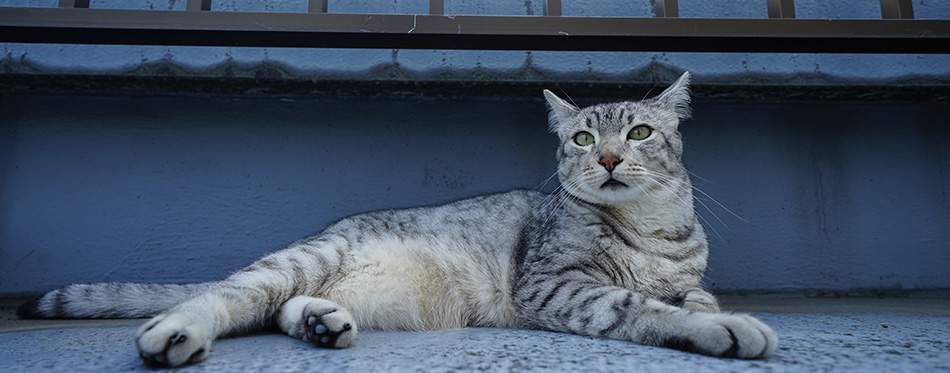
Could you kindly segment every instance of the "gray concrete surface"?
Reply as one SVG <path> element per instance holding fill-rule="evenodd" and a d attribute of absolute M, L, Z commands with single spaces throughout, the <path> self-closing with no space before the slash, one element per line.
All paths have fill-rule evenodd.
<path fill-rule="evenodd" d="M 779 350 L 771 358 L 761 361 L 746 361 L 714 358 L 624 342 L 540 331 L 481 328 L 432 332 L 363 332 L 354 347 L 344 350 L 324 350 L 279 334 L 260 334 L 217 341 L 209 358 L 201 364 L 180 369 L 186 371 L 328 371 L 378 372 L 385 371 L 645 371 L 734 372 L 754 371 L 775 372 L 877 371 L 914 372 L 950 371 L 950 299 L 828 299 L 726 298 L 722 302 L 732 310 L 749 311 L 776 329 L 781 339 Z M 14 319 L 11 307 L 5 307 L 0 324 L 0 371 L 151 371 L 137 357 L 132 337 L 138 321 L 64 321 L 42 322 Z"/>

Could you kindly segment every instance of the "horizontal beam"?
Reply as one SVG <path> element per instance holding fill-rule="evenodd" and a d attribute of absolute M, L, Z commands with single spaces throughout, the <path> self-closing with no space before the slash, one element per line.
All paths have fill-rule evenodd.
<path fill-rule="evenodd" d="M 299 13 L 153 11 L 97 9 L 0 7 L 0 42 L 29 43 L 277 47 L 420 49 L 603 51 L 845 53 L 950 53 L 950 20 L 875 20 L 761 19 L 651 18 L 510 16 Z"/>
<path fill-rule="evenodd" d="M 374 78 L 342 79 L 309 79 L 261 78 L 240 70 L 236 76 L 190 74 L 186 75 L 166 75 L 144 72 L 140 74 L 24 73 L 4 73 L 0 82 L 0 91 L 76 92 L 169 94 L 288 96 L 377 96 L 381 95 L 454 98 L 466 97 L 485 98 L 511 97 L 515 98 L 540 97 L 540 91 L 553 85 L 550 79 L 533 80 L 409 79 Z M 692 96 L 695 100 L 794 100 L 811 102 L 822 101 L 912 101 L 916 104 L 930 102 L 945 105 L 950 94 L 950 84 L 942 80 L 927 82 L 898 82 L 876 85 L 865 82 L 854 84 L 824 81 L 817 75 L 813 81 L 794 83 L 778 77 L 752 74 L 754 78 L 735 81 L 705 82 L 691 82 Z M 557 79 L 557 87 L 575 98 L 613 99 L 630 96 L 632 92 L 646 92 L 656 88 L 654 75 L 638 77 L 636 81 L 608 79 L 600 81 Z M 669 70 L 661 74 L 673 80 L 679 71 Z"/>

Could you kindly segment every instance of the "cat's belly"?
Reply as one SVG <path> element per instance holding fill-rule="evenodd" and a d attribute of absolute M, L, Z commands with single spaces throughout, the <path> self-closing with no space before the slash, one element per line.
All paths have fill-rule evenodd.
<path fill-rule="evenodd" d="M 449 329 L 473 326 L 517 326 L 509 294 L 509 261 L 498 258 L 473 258 L 455 242 L 448 240 L 423 240 L 415 241 L 379 239 L 363 243 L 363 247 L 355 252 L 351 262 L 347 264 L 339 280 L 332 283 L 323 296 L 346 307 L 353 315 L 361 329 L 401 330 L 420 330 Z"/>

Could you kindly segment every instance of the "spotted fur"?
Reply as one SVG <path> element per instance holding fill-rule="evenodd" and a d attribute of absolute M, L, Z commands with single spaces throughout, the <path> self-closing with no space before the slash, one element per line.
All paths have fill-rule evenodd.
<path fill-rule="evenodd" d="M 691 183 L 682 162 L 683 144 L 677 126 L 690 115 L 687 73 L 655 99 L 599 105 L 581 109 L 544 90 L 550 109 L 550 129 L 560 140 L 557 156 L 560 187 L 552 195 L 520 190 L 472 198 L 441 206 L 371 212 L 343 219 L 317 234 L 267 256 L 220 281 L 194 285 L 111 284 L 73 285 L 51 292 L 20 309 L 21 317 L 155 317 L 136 332 L 136 344 L 142 358 L 150 364 L 174 366 L 201 361 L 208 355 L 213 339 L 271 325 L 320 347 L 343 348 L 353 344 L 359 329 L 424 330 L 482 326 L 541 329 L 618 339 L 724 357 L 763 358 L 775 351 L 778 338 L 770 328 L 750 316 L 720 313 L 714 297 L 699 288 L 707 260 L 706 234 L 694 211 Z M 637 140 L 627 137 L 632 128 L 646 125 L 650 136 Z M 581 131 L 593 137 L 592 144 L 574 140 Z"/>

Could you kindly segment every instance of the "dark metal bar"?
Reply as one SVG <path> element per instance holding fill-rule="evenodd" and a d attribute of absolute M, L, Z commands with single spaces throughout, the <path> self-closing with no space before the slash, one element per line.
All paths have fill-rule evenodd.
<path fill-rule="evenodd" d="M 667 18 L 674 18 L 679 17 L 678 12 L 678 5 L 677 0 L 655 0 L 654 10 L 656 17 Z"/>
<path fill-rule="evenodd" d="M 308 0 L 308 12 L 313 13 L 327 13 L 328 9 L 328 0 Z"/>
<path fill-rule="evenodd" d="M 444 15 L 444 0 L 429 0 L 429 15 Z"/>
<path fill-rule="evenodd" d="M 186 10 L 191 11 L 211 11 L 211 0 L 187 0 Z"/>
<path fill-rule="evenodd" d="M 880 0 L 882 16 L 885 19 L 913 19 L 914 17 L 913 13 L 912 0 Z"/>
<path fill-rule="evenodd" d="M 561 0 L 544 0 L 543 12 L 544 16 L 562 16 Z"/>
<path fill-rule="evenodd" d="M 89 4 L 90 0 L 59 0 L 58 6 L 61 8 L 89 8 Z"/>
<path fill-rule="evenodd" d="M 589 17 L 492 16 L 462 15 L 451 17 L 428 15 L 370 14 L 143 11 L 133 10 L 0 7 L 0 42 L 34 43 L 279 47 L 321 47 L 344 48 L 603 51 L 732 52 L 843 53 L 935 53 L 950 54 L 950 22 L 943 20 L 838 20 L 792 19 L 778 21 L 766 19 L 640 18 Z"/>
<path fill-rule="evenodd" d="M 767 4 L 768 8 L 768 18 L 795 18 L 795 13 L 793 0 L 768 0 Z"/>

